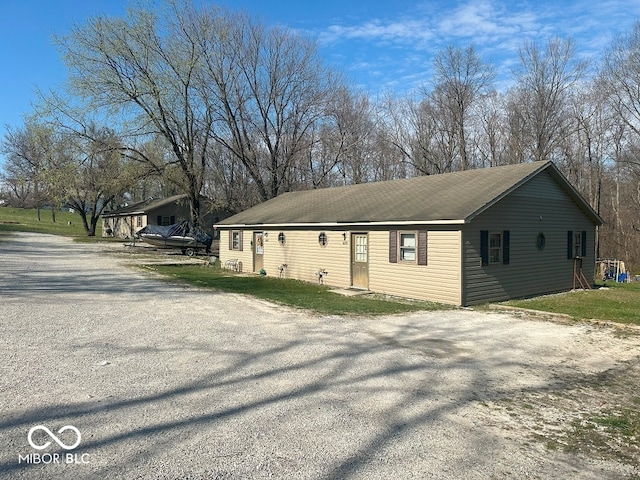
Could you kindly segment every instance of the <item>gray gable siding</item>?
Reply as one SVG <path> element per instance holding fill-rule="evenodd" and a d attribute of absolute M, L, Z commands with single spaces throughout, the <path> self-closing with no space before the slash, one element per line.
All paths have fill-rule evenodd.
<path fill-rule="evenodd" d="M 595 257 L 594 249 L 595 229 L 594 223 L 552 177 L 546 170 L 530 180 L 463 227 L 463 304 L 469 305 L 535 295 L 571 289 L 573 285 L 573 261 L 567 258 L 567 231 L 587 231 L 587 256 L 583 262 L 583 271 L 589 281 L 593 280 Z M 481 265 L 481 230 L 501 232 L 506 230 L 510 232 L 509 264 Z M 545 236 L 545 249 L 537 249 L 536 238 L 540 232 Z"/>

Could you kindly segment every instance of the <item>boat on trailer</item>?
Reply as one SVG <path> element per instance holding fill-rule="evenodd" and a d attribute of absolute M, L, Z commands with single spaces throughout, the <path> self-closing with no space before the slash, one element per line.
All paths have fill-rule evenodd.
<path fill-rule="evenodd" d="M 152 225 L 148 225 L 136 232 L 136 236 L 146 243 L 162 248 L 170 248 L 181 249 L 184 255 L 192 256 L 198 251 L 204 249 L 207 253 L 211 250 L 212 236 L 195 227 L 188 222 L 184 221 L 179 223 L 166 226 Z"/>

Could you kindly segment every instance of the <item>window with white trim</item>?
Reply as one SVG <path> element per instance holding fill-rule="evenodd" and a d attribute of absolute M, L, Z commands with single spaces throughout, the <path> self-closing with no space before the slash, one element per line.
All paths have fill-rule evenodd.
<path fill-rule="evenodd" d="M 416 261 L 416 232 L 399 232 L 399 261 L 414 262 Z"/>
<path fill-rule="evenodd" d="M 239 251 L 241 246 L 241 235 L 239 230 L 235 230 L 231 232 L 232 238 L 231 244 L 232 248 L 232 250 Z"/>

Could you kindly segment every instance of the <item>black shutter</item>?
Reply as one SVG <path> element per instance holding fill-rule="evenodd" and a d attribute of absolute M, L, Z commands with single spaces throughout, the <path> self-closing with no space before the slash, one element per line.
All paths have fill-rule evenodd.
<path fill-rule="evenodd" d="M 170 219 L 170 224 L 172 225 L 176 223 L 175 220 L 175 216 L 171 216 Z"/>
<path fill-rule="evenodd" d="M 504 265 L 508 265 L 510 261 L 510 231 L 505 230 L 504 232 L 503 230 L 503 236 L 502 240 L 503 244 L 503 263 Z"/>
<path fill-rule="evenodd" d="M 427 231 L 422 230 L 418 232 L 417 246 L 418 250 L 417 257 L 417 261 L 418 265 L 427 265 Z"/>
<path fill-rule="evenodd" d="M 397 231 L 390 231 L 389 234 L 389 262 L 392 263 L 397 263 Z"/>
<path fill-rule="evenodd" d="M 238 250 L 241 251 L 243 251 L 243 230 L 239 230 L 239 246 Z"/>
<path fill-rule="evenodd" d="M 155 223 L 159 226 L 163 225 L 162 224 L 162 217 L 163 216 L 159 215 L 157 217 L 157 223 Z"/>
<path fill-rule="evenodd" d="M 567 234 L 567 259 L 573 259 L 573 231 L 568 231 Z"/>
<path fill-rule="evenodd" d="M 228 230 L 229 240 L 228 244 L 230 252 L 231 251 L 233 250 L 233 232 L 232 230 Z"/>
<path fill-rule="evenodd" d="M 481 260 L 481 266 L 485 266 L 489 264 L 489 234 L 488 230 L 481 230 L 480 235 L 481 244 L 480 248 Z"/>
<path fill-rule="evenodd" d="M 581 248 L 581 255 L 582 257 L 586 257 L 587 253 L 587 233 L 586 231 L 582 231 L 581 233 L 582 237 Z"/>

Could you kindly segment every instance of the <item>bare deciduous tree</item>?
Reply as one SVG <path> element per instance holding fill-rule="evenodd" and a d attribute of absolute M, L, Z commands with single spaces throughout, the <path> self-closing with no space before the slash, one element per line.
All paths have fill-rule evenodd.
<path fill-rule="evenodd" d="M 189 199 L 192 222 L 199 223 L 200 194 L 202 190 L 207 150 L 211 137 L 212 113 L 210 107 L 202 101 L 200 87 L 201 61 L 203 54 L 194 36 L 201 25 L 194 15 L 194 7 L 185 2 L 168 2 L 163 3 L 162 16 L 143 9 L 130 9 L 128 19 L 98 17 L 90 20 L 84 25 L 75 27 L 70 34 L 56 38 L 70 73 L 71 93 L 87 100 L 88 109 L 109 112 L 122 128 L 121 135 L 130 136 L 127 155 L 146 162 L 152 162 L 142 150 L 135 148 L 133 137 L 149 138 L 157 135 L 167 144 L 173 156 L 167 160 L 167 165 L 176 165 L 181 173 L 181 180 Z"/>
<path fill-rule="evenodd" d="M 468 143 L 469 119 L 473 106 L 481 94 L 490 87 L 495 76 L 494 68 L 489 64 L 483 62 L 473 46 L 462 48 L 450 46 L 437 53 L 434 59 L 434 75 L 433 79 L 434 87 L 430 95 L 432 101 L 439 113 L 447 118 L 446 122 L 451 128 L 450 134 L 457 145 L 458 169 L 465 170 L 472 167 Z"/>
<path fill-rule="evenodd" d="M 332 118 L 327 107 L 336 93 L 341 91 L 339 79 L 318 58 L 315 43 L 299 35 L 277 28 L 268 28 L 252 21 L 245 15 L 230 15 L 220 19 L 217 29 L 226 32 L 226 38 L 218 39 L 208 36 L 200 39 L 205 61 L 203 83 L 206 97 L 215 110 L 216 121 L 214 128 L 215 139 L 232 153 L 243 165 L 255 184 L 261 199 L 266 200 L 292 188 L 292 172 L 310 149 L 314 129 L 323 122 L 330 122 Z"/>
<path fill-rule="evenodd" d="M 514 100 L 520 115 L 520 119 L 512 118 L 513 121 L 521 121 L 526 136 L 523 140 L 529 153 L 530 159 L 536 161 L 553 159 L 555 150 L 570 131 L 568 108 L 568 101 L 571 90 L 583 77 L 587 62 L 576 59 L 573 41 L 554 38 L 549 41 L 543 51 L 535 42 L 526 42 L 519 52 L 521 69 L 516 75 L 516 86 L 513 92 Z"/>

